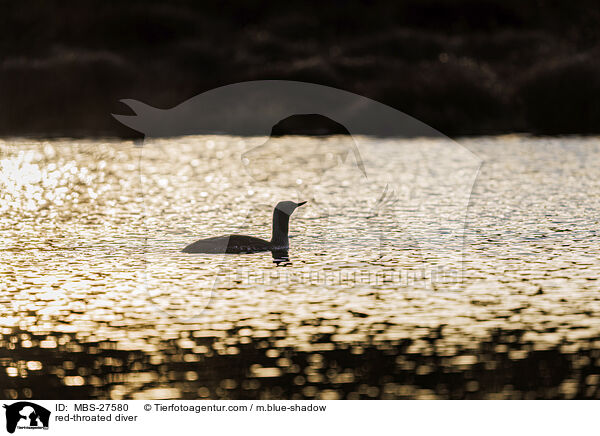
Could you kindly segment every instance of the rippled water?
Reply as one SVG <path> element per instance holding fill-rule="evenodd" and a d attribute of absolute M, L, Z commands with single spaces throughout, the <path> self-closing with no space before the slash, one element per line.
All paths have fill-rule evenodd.
<path fill-rule="evenodd" d="M 600 203 L 600 147 L 597 138 L 532 138 L 513 136 L 468 139 L 460 142 L 426 139 L 403 140 L 358 138 L 360 158 L 349 152 L 349 138 L 239 138 L 214 136 L 145 141 L 143 148 L 128 142 L 58 140 L 48 141 L 8 140 L 0 142 L 0 398 L 599 398 L 600 326 L 598 210 Z M 272 207 L 280 200 L 310 201 L 291 216 L 291 266 L 277 268 L 268 253 L 236 256 L 185 255 L 179 250 L 199 238 L 235 232 L 269 238 Z M 365 177 L 356 162 L 361 159 L 367 172 Z"/>

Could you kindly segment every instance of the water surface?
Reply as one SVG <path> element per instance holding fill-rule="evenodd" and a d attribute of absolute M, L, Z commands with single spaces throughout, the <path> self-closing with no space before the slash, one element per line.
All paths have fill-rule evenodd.
<path fill-rule="evenodd" d="M 599 398 L 600 327 L 598 209 L 600 203 L 600 149 L 597 138 L 533 138 L 509 136 L 458 141 L 357 138 L 368 175 L 366 179 L 344 152 L 348 138 L 284 138 L 264 148 L 265 139 L 215 136 L 148 140 L 141 149 L 130 142 L 87 140 L 4 140 L 0 144 L 0 398 L 144 398 Z M 268 238 L 273 204 L 281 200 L 310 201 L 292 216 L 290 265 L 284 268 L 274 265 L 270 254 L 231 256 L 185 255 L 178 251 L 194 239 L 229 233 L 242 233 Z"/>

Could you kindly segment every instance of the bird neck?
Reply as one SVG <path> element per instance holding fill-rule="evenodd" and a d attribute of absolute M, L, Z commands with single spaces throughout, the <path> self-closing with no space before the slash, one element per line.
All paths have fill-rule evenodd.
<path fill-rule="evenodd" d="M 275 209 L 273 215 L 273 223 L 271 244 L 278 248 L 285 248 L 289 247 L 288 231 L 289 229 L 289 217 L 290 216 L 278 209 Z"/>

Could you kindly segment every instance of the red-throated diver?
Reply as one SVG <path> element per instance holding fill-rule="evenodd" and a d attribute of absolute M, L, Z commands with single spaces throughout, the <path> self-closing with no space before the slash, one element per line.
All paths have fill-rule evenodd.
<path fill-rule="evenodd" d="M 273 224 L 271 241 L 267 241 L 259 238 L 243 235 L 229 235 L 209 238 L 199 240 L 185 247 L 182 252 L 186 253 L 231 254 L 240 254 L 261 252 L 268 251 L 286 251 L 289 247 L 288 229 L 290 216 L 297 207 L 301 206 L 307 202 L 296 203 L 291 201 L 278 202 L 273 213 Z"/>

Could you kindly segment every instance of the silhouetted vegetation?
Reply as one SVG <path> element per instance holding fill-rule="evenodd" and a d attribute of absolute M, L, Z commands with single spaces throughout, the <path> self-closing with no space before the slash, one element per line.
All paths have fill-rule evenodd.
<path fill-rule="evenodd" d="M 224 2 L 209 1 L 99 0 L 35 0 L 23 2 L 3 2 L 0 18 L 0 134 L 65 135 L 133 135 L 110 116 L 111 112 L 127 113 L 118 100 L 131 97 L 158 107 L 170 107 L 211 88 L 241 81 L 261 79 L 285 79 L 307 81 L 338 87 L 382 101 L 417 118 L 450 135 L 481 134 L 520 131 L 536 133 L 600 133 L 600 29 L 600 7 L 596 1 L 561 2 L 557 0 L 520 1 L 514 0 L 377 0 L 268 2 L 255 0 Z"/>

